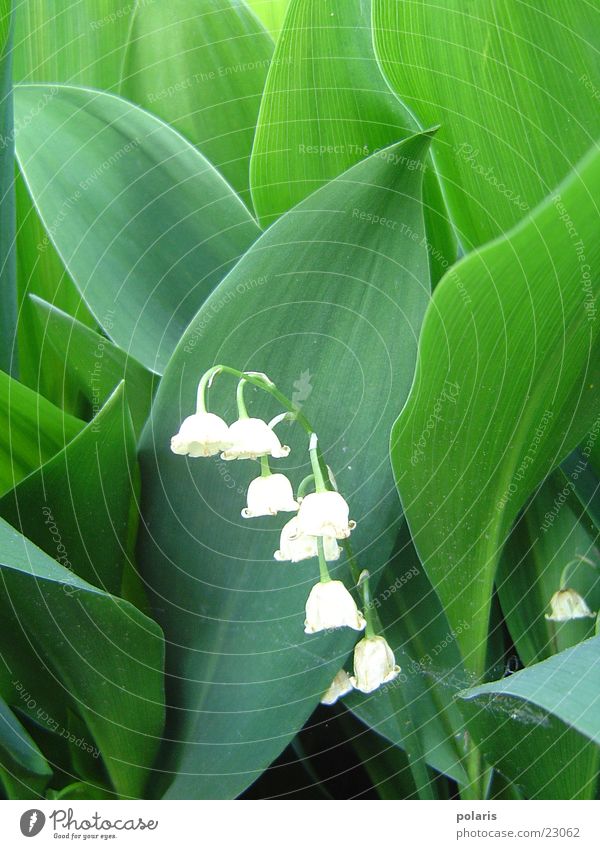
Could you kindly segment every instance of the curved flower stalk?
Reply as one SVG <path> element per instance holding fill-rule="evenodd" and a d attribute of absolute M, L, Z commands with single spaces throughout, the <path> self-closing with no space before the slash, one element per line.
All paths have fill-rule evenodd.
<path fill-rule="evenodd" d="M 585 565 L 593 569 L 597 569 L 597 565 L 586 557 L 580 556 L 568 562 L 562 571 L 559 588 L 550 599 L 550 612 L 545 615 L 546 620 L 557 622 L 563 622 L 585 618 L 596 618 L 596 613 L 592 612 L 584 598 L 574 589 L 567 584 L 571 571 L 579 565 Z"/>
<path fill-rule="evenodd" d="M 351 519 L 349 505 L 337 488 L 333 472 L 325 464 L 319 451 L 317 435 L 308 420 L 264 373 L 244 372 L 220 364 L 208 370 L 199 381 L 196 412 L 186 418 L 171 443 L 173 452 L 194 457 L 209 457 L 221 453 L 222 460 L 260 460 L 261 472 L 249 485 L 246 506 L 240 512 L 245 519 L 298 511 L 281 529 L 279 549 L 273 553 L 275 561 L 296 563 L 317 558 L 319 566 L 319 582 L 312 587 L 305 605 L 305 633 L 310 635 L 331 629 L 348 628 L 360 632 L 366 629 L 365 637 L 356 645 L 354 657 L 354 677 L 341 669 L 322 699 L 324 704 L 331 704 L 354 688 L 368 693 L 396 677 L 400 671 L 389 644 L 377 632 L 378 624 L 369 595 L 369 572 L 363 571 L 352 589 L 362 596 L 365 613 L 361 611 L 350 589 L 340 579 L 332 580 L 326 563 L 340 559 L 341 550 L 337 540 L 342 540 L 353 576 L 359 573 L 348 541 L 357 523 Z M 280 442 L 273 428 L 285 420 L 298 422 L 309 437 L 308 450 L 312 473 L 299 484 L 295 498 L 291 481 L 283 473 L 271 471 L 268 458 L 280 459 L 288 456 L 291 450 Z M 236 396 L 238 418 L 230 425 L 207 409 L 206 396 L 214 379 L 221 373 L 236 377 L 238 381 Z M 244 387 L 249 383 L 271 395 L 286 410 L 267 422 L 248 414 L 244 397 Z"/>

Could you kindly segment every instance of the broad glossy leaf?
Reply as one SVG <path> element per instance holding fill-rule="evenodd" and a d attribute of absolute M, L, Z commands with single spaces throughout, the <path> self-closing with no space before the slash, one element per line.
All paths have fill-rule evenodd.
<path fill-rule="evenodd" d="M 283 25 L 286 12 L 290 0 L 246 0 L 247 4 L 263 24 L 269 33 L 276 39 Z"/>
<path fill-rule="evenodd" d="M 126 51 L 120 93 L 125 97 L 157 115 L 180 132 L 208 158 L 249 205 L 249 161 L 261 97 L 273 51 L 272 40 L 256 18 L 240 0 L 172 0 L 168 4 L 157 2 L 136 4 Z"/>
<path fill-rule="evenodd" d="M 536 485 L 580 442 L 598 415 L 600 369 L 597 324 L 586 305 L 597 290 L 600 245 L 597 238 L 597 197 L 600 190 L 600 156 L 594 153 L 579 166 L 575 174 L 529 220 L 492 244 L 469 255 L 450 270 L 437 287 L 424 322 L 414 387 L 392 433 L 391 452 L 398 488 L 419 554 L 453 628 L 465 618 L 472 626 L 457 636 L 468 669 L 483 674 L 490 602 L 497 561 L 514 518 Z"/>
<path fill-rule="evenodd" d="M 422 742 L 426 761 L 437 770 L 450 776 L 460 783 L 466 781 L 460 737 L 463 729 L 462 718 L 453 701 L 454 695 L 468 684 L 456 643 L 438 599 L 425 574 L 405 529 L 400 536 L 397 551 L 385 571 L 374 598 L 374 604 L 384 627 L 384 635 L 392 647 L 402 672 L 396 683 L 367 695 L 356 692 L 344 699 L 348 707 L 371 728 L 398 746 L 403 747 L 407 715 L 412 718 Z M 401 687 L 406 709 L 398 713 L 394 692 Z M 469 624 L 464 622 L 461 631 Z"/>
<path fill-rule="evenodd" d="M 505 619 L 521 660 L 527 665 L 536 662 L 593 634 L 594 623 L 593 619 L 582 619 L 561 623 L 548 622 L 544 617 L 550 610 L 549 603 L 552 596 L 560 587 L 561 573 L 568 563 L 583 557 L 600 565 L 600 551 L 594 543 L 594 539 L 565 500 L 565 492 L 569 492 L 568 483 L 560 473 L 555 472 L 541 487 L 513 530 L 502 555 L 496 581 Z M 597 570 L 582 562 L 567 572 L 568 586 L 577 590 L 586 600 L 591 610 L 598 610 L 600 605 L 600 583 Z"/>
<path fill-rule="evenodd" d="M 77 575 L 108 592 L 119 595 L 127 545 L 130 505 L 133 494 L 133 482 L 137 474 L 135 436 L 125 398 L 125 386 L 121 383 L 96 417 L 60 452 L 23 480 L 0 500 L 0 514 L 30 540 Z"/>
<path fill-rule="evenodd" d="M 444 181 L 451 212 L 465 247 L 481 244 L 509 229 L 556 187 L 600 135 L 600 116 L 596 79 L 600 35 L 600 11 L 597 4 L 554 0 L 545 4 L 476 0 L 466 5 L 463 0 L 410 0 L 374 0 L 374 43 L 381 65 L 395 92 L 426 125 L 441 123 L 434 150 Z"/>
<path fill-rule="evenodd" d="M 190 143 L 155 117 L 119 97 L 82 88 L 59 86 L 57 93 L 17 136 L 17 149 L 20 165 L 43 221 L 61 257 L 98 322 L 117 344 L 149 368 L 160 373 L 190 319 L 210 292 L 261 232 L 236 194 L 215 169 Z M 46 91 L 42 86 L 19 86 L 15 93 L 16 116 L 19 121 Z"/>
<path fill-rule="evenodd" d="M 10 635 L 14 651 L 22 654 L 22 664 L 48 670 L 55 679 L 55 687 L 62 697 L 85 722 L 90 736 L 85 745 L 98 745 L 115 790 L 121 795 L 138 797 L 142 793 L 157 749 L 163 721 L 163 641 L 159 626 L 128 603 L 97 589 L 51 558 L 0 518 L 0 608 L 4 622 L 2 642 Z M 15 690 L 14 701 L 19 705 L 19 698 Z"/>
<path fill-rule="evenodd" d="M 250 250 L 203 307 L 183 337 L 161 383 L 141 445 L 144 533 L 138 559 L 170 647 L 169 665 L 171 717 L 170 738 L 182 741 L 182 751 L 173 750 L 165 767 L 179 772 L 168 794 L 173 798 L 234 797 L 253 781 L 303 725 L 354 643 L 350 632 L 303 636 L 303 609 L 309 589 L 317 578 L 317 562 L 311 559 L 295 567 L 273 561 L 284 517 L 248 522 L 240 518 L 246 485 L 258 473 L 255 463 L 187 460 L 170 453 L 169 439 L 194 406 L 198 380 L 204 370 L 218 362 L 265 372 L 302 408 L 319 432 L 323 452 L 359 523 L 352 537 L 359 560 L 376 573 L 386 560 L 395 538 L 400 517 L 387 450 L 390 425 L 407 394 L 413 375 L 416 341 L 429 293 L 427 257 L 423 244 L 390 241 L 382 229 L 352 215 L 355 208 L 407 222 L 417 232 L 423 233 L 419 171 L 396 167 L 391 160 L 397 156 L 423 161 L 429 145 L 424 134 L 367 159 L 309 197 L 274 224 Z M 280 432 L 293 451 L 284 465 L 297 484 L 307 472 L 307 439 L 297 425 L 287 425 Z M 211 407 L 230 419 L 235 418 L 234 383 L 220 376 L 211 390 Z M 279 411 L 276 404 L 258 391 L 247 393 L 252 414 L 269 417 Z M 340 564 L 335 574 L 347 575 L 347 566 Z"/>
<path fill-rule="evenodd" d="M 372 153 L 415 132 L 419 127 L 406 108 L 393 94 L 382 75 L 373 52 L 371 26 L 371 2 L 349 3 L 343 0 L 321 3 L 291 0 L 283 31 L 276 47 L 260 111 L 251 163 L 251 183 L 254 206 L 263 225 L 268 224 L 317 188 Z M 424 167 L 424 199 L 433 281 L 440 277 L 444 266 L 454 261 L 456 253 L 436 175 L 429 160 Z M 385 229 L 389 239 L 410 239 L 416 237 L 402 220 L 388 220 L 379 215 L 372 223 Z M 400 167 L 418 167 L 417 162 L 396 162 Z"/>
<path fill-rule="evenodd" d="M 0 372 L 0 478 L 0 494 L 11 488 L 30 472 L 37 468 L 63 448 L 83 427 L 84 423 L 60 410 L 44 398 L 4 373 Z"/>
<path fill-rule="evenodd" d="M 560 473 L 564 482 L 562 489 L 567 491 L 567 501 L 591 534 L 596 535 L 600 534 L 600 479 L 595 469 L 593 459 L 586 444 L 579 449 L 573 452 L 561 465 Z"/>
<path fill-rule="evenodd" d="M 464 708 L 469 718 L 469 727 L 490 760 L 531 798 L 594 798 L 600 739 L 600 712 L 598 708 L 598 694 L 600 686 L 600 637 L 595 637 L 563 651 L 549 659 L 495 682 L 470 689 L 461 694 Z"/>
<path fill-rule="evenodd" d="M 124 50 L 136 2 L 126 3 L 121 0 L 72 0 L 67 4 L 56 4 L 41 0 L 19 0 L 16 5 L 15 62 L 15 81 L 32 83 L 34 82 L 67 83 L 111 90 L 118 86 L 124 55 Z"/>
<path fill-rule="evenodd" d="M 18 793 L 12 798 L 26 798 L 21 793 L 27 788 L 29 798 L 33 798 L 42 792 L 52 775 L 52 770 L 35 742 L 2 698 L 0 698 L 0 773 L 8 789 Z"/>
<path fill-rule="evenodd" d="M 15 345 L 17 317 L 16 268 L 15 263 L 15 210 L 14 187 L 14 140 L 12 86 L 12 66 L 13 17 L 12 0 L 1 0 L 0 5 L 0 368 L 9 373 L 16 373 L 17 367 Z"/>
<path fill-rule="evenodd" d="M 49 350 L 62 365 L 62 386 L 85 399 L 88 414 L 94 415 L 122 379 L 126 382 L 127 400 L 136 434 L 140 432 L 149 414 L 153 395 L 155 377 L 136 360 L 106 338 L 63 311 L 32 295 L 32 308 L 35 313 L 40 334 L 45 343 L 42 352 L 42 368 L 45 372 Z"/>
<path fill-rule="evenodd" d="M 42 334 L 36 309 L 28 296 L 36 295 L 51 303 L 55 307 L 77 317 L 80 322 L 96 329 L 97 324 L 85 306 L 82 298 L 51 242 L 49 241 L 21 174 L 17 172 L 16 180 L 17 240 L 18 327 L 19 379 L 66 411 L 81 417 L 79 393 L 76 387 L 65 385 L 62 357 L 52 354 Z"/>

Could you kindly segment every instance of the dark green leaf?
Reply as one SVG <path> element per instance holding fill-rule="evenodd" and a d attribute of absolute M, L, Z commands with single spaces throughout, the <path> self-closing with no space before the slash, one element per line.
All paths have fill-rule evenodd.
<path fill-rule="evenodd" d="M 17 296 L 15 248 L 14 150 L 13 104 L 12 95 L 12 67 L 13 11 L 12 0 L 0 0 L 0 368 L 7 372 L 17 374 L 17 361 L 15 348 L 17 316 Z"/>

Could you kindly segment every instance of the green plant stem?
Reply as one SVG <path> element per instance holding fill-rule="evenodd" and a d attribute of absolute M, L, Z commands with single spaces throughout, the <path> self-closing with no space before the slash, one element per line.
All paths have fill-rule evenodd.
<path fill-rule="evenodd" d="M 318 557 L 319 561 L 320 579 L 321 583 L 327 583 L 331 581 L 331 579 L 325 558 L 323 538 L 318 536 L 317 543 Z"/>

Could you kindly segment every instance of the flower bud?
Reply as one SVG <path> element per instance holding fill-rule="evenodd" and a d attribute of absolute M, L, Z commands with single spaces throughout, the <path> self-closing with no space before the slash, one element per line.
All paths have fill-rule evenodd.
<path fill-rule="evenodd" d="M 350 677 L 346 671 L 342 669 L 335 676 L 330 686 L 321 699 L 321 704 L 326 705 L 333 705 L 339 699 L 353 690 L 353 686 Z"/>
<path fill-rule="evenodd" d="M 355 521 L 349 521 L 349 507 L 344 498 L 338 492 L 328 491 L 308 494 L 301 502 L 298 515 L 299 529 L 305 534 L 313 536 L 333 537 L 339 539 L 347 538 L 356 525 Z"/>
<path fill-rule="evenodd" d="M 400 672 L 400 667 L 396 664 L 394 654 L 384 637 L 379 636 L 365 637 L 359 641 L 354 650 L 354 676 L 350 679 L 353 687 L 364 693 L 372 692 L 382 685 L 395 679 Z"/>
<path fill-rule="evenodd" d="M 232 424 L 229 428 L 228 435 L 230 446 L 221 455 L 223 460 L 246 459 L 253 459 L 269 455 L 275 458 L 280 458 L 288 456 L 290 449 L 286 446 L 282 446 L 276 434 L 265 421 L 255 418 L 242 418 Z"/>
<path fill-rule="evenodd" d="M 366 622 L 350 593 L 342 582 L 338 580 L 317 583 L 312 589 L 306 603 L 305 634 L 312 634 L 324 630 L 347 627 L 360 631 L 365 628 Z"/>
<path fill-rule="evenodd" d="M 280 549 L 274 553 L 274 558 L 279 561 L 286 561 L 297 562 L 318 556 L 318 543 L 316 537 L 304 534 L 299 530 L 297 517 L 293 517 L 282 528 L 280 536 Z M 324 553 L 326 561 L 334 561 L 340 558 L 340 549 L 334 537 L 323 537 L 324 547 Z"/>
<path fill-rule="evenodd" d="M 571 588 L 563 588 L 554 593 L 550 601 L 551 612 L 544 617 L 548 620 L 560 622 L 584 618 L 593 618 L 597 615 L 591 611 L 582 596 L 575 590 Z"/>
<path fill-rule="evenodd" d="M 242 510 L 242 516 L 246 518 L 269 515 L 276 515 L 279 511 L 290 512 L 295 512 L 299 505 L 294 499 L 292 485 L 285 475 L 277 473 L 259 477 L 250 483 L 247 495 L 247 507 Z"/>
<path fill-rule="evenodd" d="M 179 431 L 171 440 L 171 450 L 177 455 L 188 455 L 192 457 L 206 457 L 214 455 L 230 447 L 231 443 L 228 426 L 224 420 L 212 413 L 196 413 L 183 420 Z"/>

